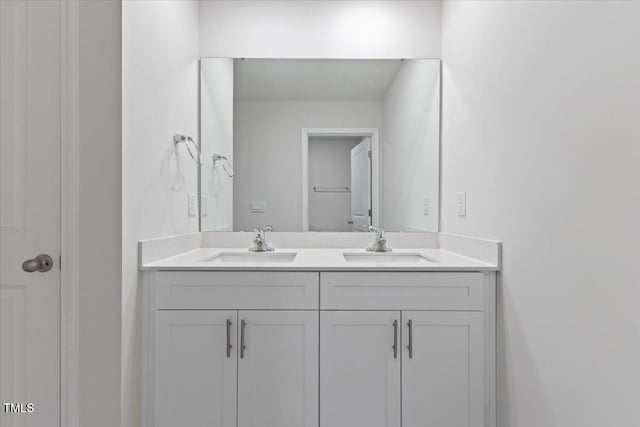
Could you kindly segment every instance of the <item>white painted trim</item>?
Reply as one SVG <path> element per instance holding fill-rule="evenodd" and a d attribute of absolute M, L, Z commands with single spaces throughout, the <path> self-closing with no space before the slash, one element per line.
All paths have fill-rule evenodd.
<path fill-rule="evenodd" d="M 380 196 L 380 180 L 381 160 L 379 138 L 379 130 L 376 128 L 302 128 L 301 133 L 301 165 L 302 223 L 302 231 L 309 231 L 309 213 L 308 211 L 309 199 L 308 183 L 309 185 L 308 155 L 309 138 L 315 136 L 321 137 L 342 136 L 354 136 L 371 137 L 372 149 L 372 201 L 372 225 L 379 226 L 381 222 L 380 215 L 381 211 Z"/>
<path fill-rule="evenodd" d="M 60 1 L 61 9 L 61 27 L 62 31 L 61 46 L 62 59 L 61 64 L 61 140 L 61 253 L 60 344 L 60 425 L 66 427 L 78 427 L 78 400 L 79 294 L 79 131 L 78 92 L 79 81 L 78 68 L 78 1 Z"/>

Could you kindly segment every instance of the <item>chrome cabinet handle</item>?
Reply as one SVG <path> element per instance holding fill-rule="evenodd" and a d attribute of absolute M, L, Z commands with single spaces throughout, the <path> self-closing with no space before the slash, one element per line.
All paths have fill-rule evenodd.
<path fill-rule="evenodd" d="M 409 353 L 409 358 L 413 358 L 413 326 L 411 318 L 407 323 L 408 327 L 408 346 L 407 346 Z"/>
<path fill-rule="evenodd" d="M 397 359 L 398 355 L 397 353 L 398 347 L 397 348 L 398 342 L 398 320 L 394 320 L 393 323 L 394 333 L 393 340 L 393 344 L 392 348 L 393 348 L 394 359 Z"/>
<path fill-rule="evenodd" d="M 244 358 L 244 354 L 246 349 L 245 342 L 245 332 L 246 322 L 243 318 L 241 321 L 241 334 L 240 353 L 240 359 Z"/>
<path fill-rule="evenodd" d="M 50 256 L 45 254 L 41 254 L 33 259 L 29 259 L 23 262 L 22 269 L 26 272 L 30 273 L 38 271 L 43 273 L 48 271 L 52 269 L 53 265 L 53 260 Z"/>
<path fill-rule="evenodd" d="M 232 347 L 230 333 L 231 335 L 231 327 L 232 323 L 230 319 L 226 319 L 226 354 L 229 359 L 231 355 L 231 351 Z"/>

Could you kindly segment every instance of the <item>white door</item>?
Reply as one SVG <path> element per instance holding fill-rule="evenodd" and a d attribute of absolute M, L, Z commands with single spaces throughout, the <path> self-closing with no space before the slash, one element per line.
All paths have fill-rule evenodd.
<path fill-rule="evenodd" d="M 351 150 L 351 221 L 353 222 L 352 231 L 368 231 L 368 227 L 371 223 L 371 137 L 365 137 L 362 141 Z"/>
<path fill-rule="evenodd" d="M 236 427 L 237 369 L 237 311 L 196 311 L 166 310 L 156 312 L 155 406 L 155 427 L 173 427 L 182 426 Z"/>
<path fill-rule="evenodd" d="M 400 381 L 400 311 L 321 311 L 321 330 L 320 357 L 322 374 L 320 388 L 321 411 L 320 422 L 322 427 L 399 427 L 401 422 Z"/>
<path fill-rule="evenodd" d="M 59 265 L 60 247 L 60 158 L 61 4 L 55 1 L 1 0 L 0 5 L 0 99 L 0 401 L 0 424 L 4 427 L 20 426 L 47 427 L 60 425 L 60 273 Z M 42 254 L 50 255 L 51 259 L 41 258 L 25 265 L 26 270 L 52 267 L 48 272 L 26 272 L 22 267 L 23 262 Z"/>
<path fill-rule="evenodd" d="M 244 345 L 244 349 L 240 349 L 238 368 L 238 427 L 318 427 L 318 311 L 240 311 L 240 343 Z"/>
<path fill-rule="evenodd" d="M 427 426 L 450 427 L 484 427 L 483 368 L 483 317 L 482 312 L 406 311 L 402 313 L 403 323 L 402 382 L 402 407 L 403 427 L 422 427 Z"/>

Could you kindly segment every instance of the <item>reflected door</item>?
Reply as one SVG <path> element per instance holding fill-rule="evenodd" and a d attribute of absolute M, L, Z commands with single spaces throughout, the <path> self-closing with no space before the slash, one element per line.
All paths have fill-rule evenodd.
<path fill-rule="evenodd" d="M 371 137 L 365 137 L 362 141 L 351 150 L 351 218 L 353 231 L 368 231 L 368 227 L 371 223 Z"/>
<path fill-rule="evenodd" d="M 1 0 L 0 5 L 0 41 L 2 54 L 0 61 L 1 120 L 0 131 L 0 426 L 52 427 L 60 425 L 60 271 L 59 267 L 60 241 L 60 114 L 61 3 L 56 1 Z M 40 263 L 34 259 L 41 254 L 49 255 L 51 260 Z"/>

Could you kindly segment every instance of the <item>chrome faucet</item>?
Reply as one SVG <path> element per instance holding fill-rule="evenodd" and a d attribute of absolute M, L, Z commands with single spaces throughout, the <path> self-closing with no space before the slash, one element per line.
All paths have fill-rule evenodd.
<path fill-rule="evenodd" d="M 389 252 L 393 250 L 387 246 L 387 241 L 385 237 L 385 232 L 382 228 L 370 226 L 368 228 L 369 231 L 376 231 L 376 239 L 373 245 L 365 249 L 368 251 L 377 252 Z"/>
<path fill-rule="evenodd" d="M 263 252 L 274 251 L 275 249 L 268 244 L 265 233 L 268 231 L 270 232 L 274 229 L 269 225 L 261 229 L 257 229 L 259 228 L 254 229 L 256 235 L 254 239 L 254 246 L 249 249 L 249 251 L 259 252 Z"/>

